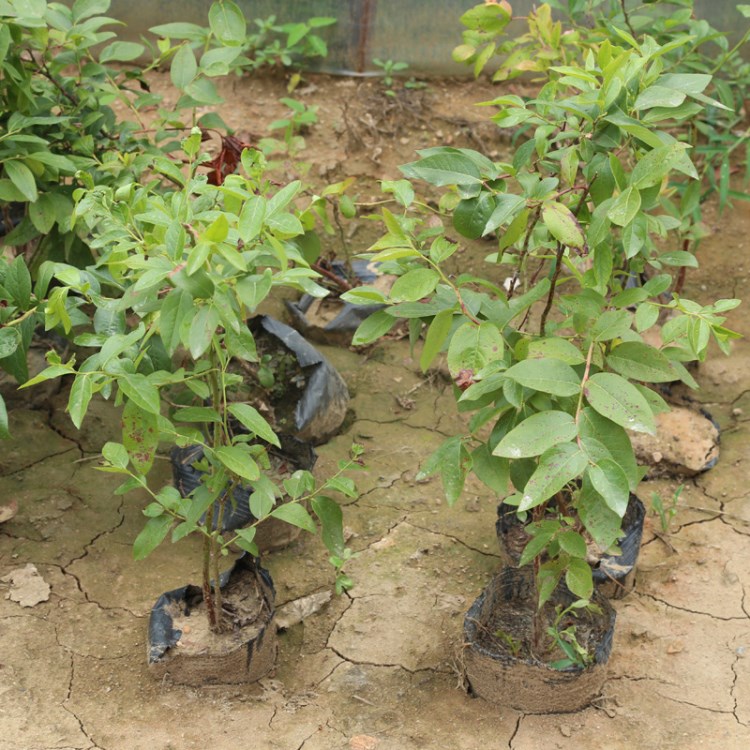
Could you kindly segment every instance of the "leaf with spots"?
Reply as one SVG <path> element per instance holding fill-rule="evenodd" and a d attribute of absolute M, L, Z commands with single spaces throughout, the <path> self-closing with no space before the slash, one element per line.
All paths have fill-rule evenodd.
<path fill-rule="evenodd" d="M 122 439 L 133 466 L 140 474 L 144 475 L 148 473 L 153 463 L 159 441 L 158 416 L 151 411 L 143 410 L 134 400 L 128 400 L 123 408 L 122 419 Z"/>
<path fill-rule="evenodd" d="M 462 370 L 469 370 L 474 374 L 489 363 L 501 359 L 503 351 L 503 336 L 495 325 L 488 322 L 484 322 L 478 325 L 467 321 L 460 326 L 452 336 L 448 350 L 448 366 L 451 373 L 455 378 Z"/>
<path fill-rule="evenodd" d="M 567 484 L 581 475 L 588 464 L 588 457 L 573 441 L 552 447 L 542 455 L 536 469 L 524 487 L 524 493 L 519 506 L 519 511 L 525 511 L 541 504 L 563 489 Z"/>
<path fill-rule="evenodd" d="M 584 394 L 588 402 L 598 413 L 625 428 L 634 431 L 655 434 L 656 428 L 653 413 L 646 400 L 636 388 L 621 376 L 611 373 L 597 373 L 590 377 L 585 386 Z"/>

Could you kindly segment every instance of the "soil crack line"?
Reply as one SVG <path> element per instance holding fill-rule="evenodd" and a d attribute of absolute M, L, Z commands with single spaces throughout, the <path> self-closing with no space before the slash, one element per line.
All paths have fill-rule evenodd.
<path fill-rule="evenodd" d="M 37 460 L 16 469 L 3 475 L 6 477 L 13 477 L 50 459 L 64 455 L 69 452 L 76 451 L 75 442 L 72 446 L 64 450 L 54 453 L 48 454 Z"/>
<path fill-rule="evenodd" d="M 448 538 L 468 549 L 482 555 L 494 558 L 500 558 L 500 555 L 473 547 L 469 544 L 455 536 L 442 531 L 426 528 L 406 519 L 404 523 L 409 525 L 414 528 Z"/>
<path fill-rule="evenodd" d="M 521 724 L 524 718 L 525 718 L 525 714 L 522 713 L 518 716 L 515 727 L 511 736 L 508 741 L 508 746 L 509 750 L 513 750 L 513 743 L 520 729 Z"/>
<path fill-rule="evenodd" d="M 733 701 L 734 705 L 732 712 L 733 715 L 738 724 L 742 726 L 747 726 L 749 725 L 741 720 L 738 715 L 739 703 L 735 693 L 739 676 L 736 668 L 741 656 L 735 648 L 735 658 L 731 666 L 733 674 L 733 682 L 730 691 L 730 695 Z"/>
<path fill-rule="evenodd" d="M 359 661 L 346 656 L 334 647 L 330 646 L 328 647 L 343 660 L 348 663 L 358 666 L 366 666 L 380 668 L 397 668 L 402 670 L 411 675 L 415 675 L 425 673 L 430 673 L 435 674 L 440 672 L 432 667 L 427 667 L 416 669 L 410 669 L 402 664 L 398 663 L 381 663 L 365 661 Z"/>
<path fill-rule="evenodd" d="M 737 718 L 733 711 L 713 708 L 694 703 L 684 700 L 679 699 L 659 693 L 660 697 L 670 701 L 695 708 L 704 711 L 715 714 L 724 715 L 731 715 Z"/>
<path fill-rule="evenodd" d="M 642 592 L 638 592 L 638 595 L 646 597 L 654 601 L 662 604 L 672 609 L 696 615 L 707 617 L 716 620 L 727 622 L 747 619 L 745 617 L 735 616 L 722 616 L 703 611 L 695 610 L 673 604 L 652 594 Z"/>
<path fill-rule="evenodd" d="M 67 688 L 66 695 L 60 705 L 76 722 L 82 734 L 90 744 L 88 750 L 107 750 L 98 745 L 94 739 L 88 733 L 82 720 L 71 708 L 66 705 L 72 698 L 73 686 L 75 679 L 75 661 L 73 652 L 62 644 L 59 639 L 57 628 L 54 628 L 55 639 L 59 648 L 68 653 L 70 660 L 70 675 Z"/>

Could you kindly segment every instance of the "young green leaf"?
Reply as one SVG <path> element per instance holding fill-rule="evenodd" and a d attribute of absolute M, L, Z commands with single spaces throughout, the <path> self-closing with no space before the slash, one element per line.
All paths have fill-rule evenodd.
<path fill-rule="evenodd" d="M 254 481 L 259 479 L 260 473 L 258 465 L 248 452 L 237 446 L 223 446 L 213 451 L 216 458 L 228 469 L 235 474 L 250 481 Z"/>
<path fill-rule="evenodd" d="M 270 515 L 292 525 L 296 526 L 311 533 L 315 533 L 317 529 L 315 523 L 305 508 L 298 503 L 285 503 L 275 508 Z"/>
<path fill-rule="evenodd" d="M 266 419 L 253 407 L 247 404 L 241 403 L 233 403 L 228 406 L 228 410 L 230 414 L 240 421 L 245 428 L 262 439 L 280 448 L 279 439 Z"/>
<path fill-rule="evenodd" d="M 540 455 L 556 444 L 571 441 L 577 435 L 577 429 L 574 418 L 569 414 L 560 411 L 550 410 L 534 414 L 523 421 L 506 435 L 498 444 L 492 452 L 496 456 L 511 458 L 531 457 Z"/>
<path fill-rule="evenodd" d="M 559 360 L 550 358 L 521 360 L 506 371 L 506 376 L 518 382 L 520 385 L 557 396 L 573 396 L 579 393 L 581 385 L 580 377 L 569 365 Z"/>
<path fill-rule="evenodd" d="M 603 458 L 596 465 L 588 467 L 588 475 L 593 487 L 604 499 L 607 505 L 619 518 L 623 517 L 629 501 L 629 481 L 624 471 L 613 459 Z"/>
<path fill-rule="evenodd" d="M 133 556 L 135 560 L 141 560 L 146 558 L 164 540 L 172 525 L 172 518 L 166 514 L 161 516 L 149 518 L 144 527 L 135 540 L 133 546 Z"/>
<path fill-rule="evenodd" d="M 442 348 L 452 327 L 454 314 L 452 309 L 446 309 L 437 314 L 433 320 L 429 325 L 425 339 L 423 349 L 420 358 L 420 367 L 425 373 L 433 361 Z"/>

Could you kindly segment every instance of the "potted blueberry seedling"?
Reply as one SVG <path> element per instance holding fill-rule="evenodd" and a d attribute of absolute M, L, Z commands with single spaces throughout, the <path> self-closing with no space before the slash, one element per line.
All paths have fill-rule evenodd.
<path fill-rule="evenodd" d="M 210 185 L 197 168 L 207 157 L 200 153 L 202 132 L 197 128 L 182 143 L 185 172 L 161 158 L 156 168 L 168 172 L 174 189 L 157 184 L 76 191 L 76 225 L 91 235 L 99 262 L 83 270 L 64 264 L 48 264 L 43 272 L 56 281 L 44 304 L 45 326 L 75 333 L 76 344 L 96 350 L 80 363 L 49 353 L 49 366 L 26 385 L 66 375 L 73 377 L 67 409 L 74 424 L 80 426 L 95 393 L 122 405 L 123 437 L 104 446 L 102 470 L 127 476 L 117 493 L 135 489 L 149 494 L 145 526 L 133 544 L 136 559 L 144 559 L 168 536 L 175 542 L 193 533 L 203 537 L 202 584 L 167 593 L 152 612 L 150 660 L 154 673 L 192 684 L 254 680 L 268 672 L 274 658 L 273 585 L 257 561 L 256 528 L 271 518 L 313 532 L 319 520 L 336 571 L 339 591 L 351 584 L 341 569 L 349 555 L 344 543 L 340 507 L 324 494 L 328 489 L 354 495 L 354 484 L 341 473 L 359 462 L 358 448 L 321 487 L 307 470 L 280 469 L 273 457 L 281 442 L 265 418 L 250 404 L 231 401 L 228 395 L 240 376 L 229 369 L 232 360 L 258 362 L 255 341 L 246 321 L 275 287 L 291 287 L 316 294 L 321 292 L 292 240 L 304 232 L 293 204 L 301 185 L 294 182 L 277 189 L 266 179 L 264 159 L 256 150 L 242 153 L 243 175 L 229 175 L 221 186 Z M 149 479 L 159 443 L 200 447 L 199 482 L 183 497 L 176 487 L 151 488 Z M 186 613 L 201 604 L 212 641 L 228 631 L 239 645 L 215 664 L 202 655 L 190 660 L 187 655 L 197 627 L 184 628 Z M 238 528 L 224 522 L 242 496 L 249 505 L 250 524 Z M 179 406 L 169 396 L 177 389 L 192 391 L 201 405 Z M 222 572 L 222 561 L 235 546 L 247 554 L 229 573 Z"/>
<path fill-rule="evenodd" d="M 740 303 L 724 299 L 707 306 L 664 292 L 671 288 L 673 271 L 696 259 L 669 244 L 676 221 L 669 211 L 675 190 L 670 182 L 697 179 L 688 146 L 671 135 L 672 126 L 704 109 L 710 75 L 672 74 L 664 70 L 664 47 L 646 36 L 641 45 L 624 33 L 620 45 L 607 41 L 577 62 L 575 56 L 545 71 L 536 99 L 507 94 L 490 102 L 499 126 L 518 130 L 511 163 L 497 163 L 474 150 L 440 147 L 419 151 L 419 160 L 400 168 L 416 189 L 420 180 L 442 190 L 439 207 L 456 232 L 472 240 L 496 238 L 484 273 L 462 273 L 450 229 L 436 234 L 414 207 L 401 216 L 382 210 L 387 232 L 365 257 L 400 275 L 388 295 L 366 287 L 345 294 L 350 302 L 388 305 L 361 324 L 353 343 L 366 345 L 383 335 L 400 319 L 408 319 L 412 341 L 425 334 L 419 363 L 425 370 L 445 351 L 458 409 L 470 416 L 467 434 L 451 436 L 423 467 L 422 474 L 440 473 L 448 502 L 455 503 L 471 470 L 502 501 L 500 514 L 507 522 L 503 568 L 470 610 L 465 621 L 463 660 L 468 681 L 475 694 L 528 712 L 576 710 L 591 701 L 602 685 L 614 627 L 614 610 L 595 589 L 591 566 L 607 554 L 617 555 L 623 517 L 642 477 L 627 432 L 654 432 L 656 415 L 668 408 L 652 385 L 677 380 L 696 386 L 683 363 L 705 358 L 711 338 L 725 351 L 735 334 L 723 327 L 723 314 Z M 507 4 L 487 4 L 475 9 L 477 24 L 506 23 Z M 646 343 L 645 335 L 667 311 L 658 344 Z"/>

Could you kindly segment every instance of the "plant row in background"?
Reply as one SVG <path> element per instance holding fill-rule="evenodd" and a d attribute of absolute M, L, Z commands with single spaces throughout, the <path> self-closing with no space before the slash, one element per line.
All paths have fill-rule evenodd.
<path fill-rule="evenodd" d="M 214 78 L 292 63 L 303 57 L 326 54 L 325 44 L 313 30 L 333 23 L 330 18 L 276 27 L 272 19 L 248 35 L 244 15 L 233 2 L 213 3 L 207 28 L 179 22 L 151 30 L 160 38 L 149 50 L 141 43 L 114 41 L 108 0 L 78 0 L 70 8 L 52 2 L 0 2 L 0 47 L 3 53 L 0 97 L 4 135 L 0 143 L 0 185 L 6 246 L 16 247 L 16 257 L 1 261 L 0 364 L 27 387 L 46 380 L 71 376 L 68 411 L 76 428 L 85 420 L 92 398 L 102 396 L 123 409 L 123 440 L 104 445 L 105 470 L 125 476 L 118 493 L 138 489 L 150 496 L 144 528 L 135 541 L 134 557 L 143 559 L 168 536 L 175 542 L 193 533 L 203 537 L 202 593 L 212 631 L 221 632 L 229 626 L 220 586 L 222 561 L 236 547 L 257 558 L 256 527 L 273 519 L 314 533 L 320 523 L 340 592 L 351 584 L 342 569 L 351 553 L 344 544 L 341 509 L 329 493 L 355 494 L 353 482 L 343 473 L 359 465 L 360 449 L 355 446 L 333 475 L 318 485 L 308 467 L 277 469 L 272 458 L 285 440 L 253 404 L 233 397 L 241 380 L 237 362 L 260 364 L 260 357 L 248 320 L 273 290 L 284 287 L 318 296 L 326 294 L 302 253 L 317 223 L 326 218 L 326 197 L 313 196 L 305 210 L 297 209 L 303 185 L 298 180 L 281 185 L 270 176 L 266 156 L 235 139 L 214 111 L 198 117 L 198 109 L 220 104 Z M 199 450 L 197 486 L 184 493 L 172 486 L 154 488 L 149 480 L 158 445 Z M 66 361 L 52 350 L 45 370 L 30 379 L 25 355 L 38 325 L 70 338 L 78 353 Z M 162 97 L 150 91 L 146 73 L 166 65 L 179 96 L 175 107 L 164 109 Z M 250 521 L 238 528 L 226 524 L 241 497 L 249 505 Z M 222 133 L 222 151 L 215 158 L 202 148 L 210 130 Z M 257 587 L 269 589 L 263 572 L 253 567 Z M 7 413 L 2 405 L 0 427 L 8 437 Z M 146 67 L 136 64 L 150 50 L 154 59 Z M 327 195 L 339 195 L 345 187 L 332 186 Z"/>
<path fill-rule="evenodd" d="M 701 40 L 689 16 L 669 35 L 664 22 L 636 33 L 632 24 L 643 17 L 599 17 L 593 28 L 565 29 L 543 5 L 529 16 L 527 35 L 499 42 L 513 14 L 508 3 L 487 3 L 470 10 L 463 18 L 471 45 L 458 48 L 457 57 L 473 62 L 478 73 L 497 51 L 501 58 L 495 78 L 503 80 L 523 70 L 536 72 L 534 96 L 504 94 L 485 104 L 497 110 L 493 118 L 513 139 L 512 161 L 499 163 L 468 149 L 438 147 L 419 151 L 420 159 L 402 167 L 401 212 L 382 211 L 386 232 L 365 257 L 399 275 L 389 294 L 367 286 L 344 294 L 351 303 L 388 305 L 362 323 L 353 340 L 360 345 L 379 339 L 400 320 L 407 320 L 412 343 L 424 335 L 420 364 L 426 370 L 440 352 L 446 352 L 458 409 L 470 418 L 467 433 L 448 438 L 422 469 L 423 476 L 439 472 L 449 504 L 456 503 L 470 470 L 516 514 L 526 541 L 517 564 L 533 566 L 537 600 L 533 627 L 524 635 L 523 655 L 562 669 L 582 669 L 600 657 L 590 644 L 579 642 L 577 634 L 584 612 L 597 612 L 590 561 L 617 550 L 622 520 L 644 473 L 636 461 L 628 432 L 654 433 L 658 413 L 668 410 L 657 385 L 677 381 L 698 387 L 684 364 L 705 359 L 711 339 L 725 352 L 736 334 L 724 327 L 725 314 L 740 303 L 728 298 L 704 306 L 683 297 L 674 287 L 681 268 L 697 266 L 696 256 L 684 249 L 683 238 L 694 229 L 703 189 L 713 181 L 714 153 L 696 146 L 696 132 L 713 117 L 736 123 L 721 80 L 693 69 Z M 457 246 L 450 227 L 463 237 L 495 239 L 483 270 L 464 274 L 454 259 Z M 423 182 L 439 190 L 439 211 L 448 227 L 437 229 L 413 196 Z M 557 619 L 544 615 L 545 603 L 555 597 L 563 580 L 573 599 L 557 605 Z M 482 689 L 491 690 L 482 676 L 475 676 Z"/>

